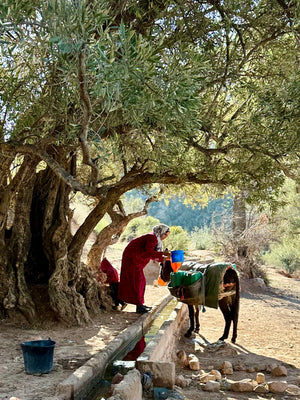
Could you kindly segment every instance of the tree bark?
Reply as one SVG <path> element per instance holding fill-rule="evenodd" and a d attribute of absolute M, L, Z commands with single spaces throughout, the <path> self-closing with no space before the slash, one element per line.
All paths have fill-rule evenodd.
<path fill-rule="evenodd" d="M 30 247 L 31 239 L 30 216 L 30 208 L 27 204 L 31 204 L 33 189 L 36 177 L 32 172 L 38 163 L 39 159 L 29 158 L 24 158 L 23 163 L 15 179 L 18 180 L 18 174 L 22 176 L 23 180 L 23 184 L 19 187 L 17 196 L 15 202 L 15 210 L 13 224 L 10 236 L 7 242 L 6 274 L 8 283 L 6 295 L 2 304 L 6 310 L 17 309 L 30 321 L 34 321 L 36 312 L 25 278 L 25 267 Z"/>

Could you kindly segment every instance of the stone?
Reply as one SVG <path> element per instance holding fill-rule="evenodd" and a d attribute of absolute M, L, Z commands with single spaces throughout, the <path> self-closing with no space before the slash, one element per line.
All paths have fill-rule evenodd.
<path fill-rule="evenodd" d="M 210 373 L 206 373 L 206 374 L 201 375 L 199 379 L 200 379 L 200 382 L 205 383 L 209 381 L 216 381 L 217 379 L 216 380 L 216 375 Z"/>
<path fill-rule="evenodd" d="M 234 382 L 231 385 L 231 390 L 235 392 L 252 392 L 253 390 L 253 385 L 251 380 L 249 379 L 245 379 L 240 381 Z"/>
<path fill-rule="evenodd" d="M 296 385 L 292 384 L 289 384 L 286 389 L 286 394 L 287 394 L 291 396 L 300 396 L 300 387 Z"/>
<path fill-rule="evenodd" d="M 275 393 L 284 393 L 288 386 L 288 385 L 286 381 L 270 381 L 272 382 L 268 382 L 268 387 L 270 392 Z"/>
<path fill-rule="evenodd" d="M 134 369 L 132 370 L 131 370 L 125 375 L 123 380 L 119 383 L 115 385 L 114 386 L 112 395 L 114 396 L 118 394 L 122 399 L 123 400 L 142 400 L 142 391 L 141 376 L 139 371 L 135 369 Z"/>
<path fill-rule="evenodd" d="M 245 370 L 247 371 L 245 372 L 252 373 L 256 371 L 254 367 L 249 367 Z"/>
<path fill-rule="evenodd" d="M 239 364 L 235 364 L 233 367 L 234 370 L 237 371 L 245 371 L 246 369 L 245 365 L 242 363 L 237 363 Z"/>
<path fill-rule="evenodd" d="M 190 385 L 192 381 L 192 379 L 186 378 L 181 375 L 180 375 L 176 377 L 175 382 L 176 385 L 182 388 L 186 387 Z"/>
<path fill-rule="evenodd" d="M 277 364 L 273 363 L 268 365 L 267 365 L 265 370 L 268 372 L 270 372 L 278 366 Z"/>
<path fill-rule="evenodd" d="M 264 280 L 262 278 L 256 277 L 258 278 L 254 278 L 251 280 L 255 285 L 256 286 L 262 288 L 264 288 L 266 286 Z"/>
<path fill-rule="evenodd" d="M 188 356 L 189 368 L 192 370 L 198 370 L 200 369 L 200 365 L 199 360 L 195 355 L 191 354 Z"/>
<path fill-rule="evenodd" d="M 204 390 L 210 392 L 214 392 L 219 391 L 221 386 L 219 382 L 215 381 L 207 381 L 204 386 L 203 389 Z"/>
<path fill-rule="evenodd" d="M 287 371 L 286 367 L 282 366 L 278 366 L 274 368 L 271 371 L 271 375 L 279 377 L 282 376 L 287 376 Z"/>
<path fill-rule="evenodd" d="M 233 374 L 233 369 L 232 364 L 228 361 L 224 361 L 222 364 L 220 370 L 221 368 L 221 373 L 224 375 L 229 375 Z"/>
<path fill-rule="evenodd" d="M 269 392 L 268 387 L 268 386 L 265 382 L 264 384 L 262 383 L 263 384 L 258 384 L 258 385 L 254 387 L 253 391 L 257 393 L 264 394 L 268 393 Z"/>
<path fill-rule="evenodd" d="M 124 376 L 122 374 L 118 373 L 115 375 L 114 376 L 111 381 L 111 384 L 117 384 L 121 382 L 124 378 Z"/>
<path fill-rule="evenodd" d="M 265 382 L 265 375 L 262 373 L 257 373 L 256 376 L 256 382 L 259 384 L 261 384 Z"/>
<path fill-rule="evenodd" d="M 138 363 L 138 369 L 142 372 L 140 373 L 147 372 L 151 372 L 152 378 L 153 386 L 158 387 L 173 387 L 175 383 L 175 362 L 159 361 L 147 361 L 140 360 Z"/>
<path fill-rule="evenodd" d="M 220 381 L 221 389 L 221 390 L 230 391 L 231 389 L 231 385 L 233 382 L 225 378 L 224 378 Z"/>
<path fill-rule="evenodd" d="M 184 350 L 180 350 L 176 353 L 178 362 L 183 366 L 188 366 L 189 364 L 189 363 L 187 355 Z"/>
<path fill-rule="evenodd" d="M 220 380 L 222 379 L 222 375 L 221 374 L 218 370 L 213 369 L 210 371 L 210 375 L 211 374 L 215 376 L 216 380 Z"/>

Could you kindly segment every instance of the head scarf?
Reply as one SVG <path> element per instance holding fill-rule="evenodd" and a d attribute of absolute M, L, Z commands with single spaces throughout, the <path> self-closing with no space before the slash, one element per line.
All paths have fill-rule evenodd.
<path fill-rule="evenodd" d="M 156 248 L 157 251 L 161 251 L 163 250 L 163 246 L 161 238 L 163 235 L 170 231 L 170 227 L 164 224 L 160 224 L 153 227 L 153 231 L 156 236 L 158 240 L 158 242 Z"/>

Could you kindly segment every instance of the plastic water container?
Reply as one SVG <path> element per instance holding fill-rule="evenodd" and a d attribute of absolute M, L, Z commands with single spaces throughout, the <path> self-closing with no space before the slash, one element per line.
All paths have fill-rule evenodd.
<path fill-rule="evenodd" d="M 185 276 L 187 273 L 184 271 L 179 271 L 175 273 L 172 273 L 171 271 L 170 278 L 170 286 L 172 287 L 176 287 L 180 286 L 183 282 L 183 280 Z"/>
<path fill-rule="evenodd" d="M 46 340 L 42 340 L 30 341 L 21 343 L 21 346 L 23 353 L 25 372 L 31 374 L 38 373 L 43 374 L 48 373 L 52 370 L 53 366 L 53 356 L 54 352 L 55 342 L 50 339 Z"/>
<path fill-rule="evenodd" d="M 177 272 L 180 268 L 182 264 L 182 262 L 174 262 L 176 263 L 171 262 L 171 265 L 173 272 Z"/>
<path fill-rule="evenodd" d="M 158 285 L 162 286 L 166 286 L 167 284 L 167 282 L 166 282 L 159 276 L 157 280 L 158 284 Z"/>
<path fill-rule="evenodd" d="M 203 277 L 201 272 L 195 272 L 193 273 L 188 273 L 184 276 L 183 280 L 183 284 L 184 286 L 188 286 L 194 283 Z"/>
<path fill-rule="evenodd" d="M 175 251 L 171 251 L 171 259 L 172 263 L 183 262 L 184 260 L 184 251 L 182 250 L 173 250 Z"/>

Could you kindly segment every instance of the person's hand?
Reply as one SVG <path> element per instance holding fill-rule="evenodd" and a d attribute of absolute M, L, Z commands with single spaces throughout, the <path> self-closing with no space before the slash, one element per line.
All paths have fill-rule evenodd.
<path fill-rule="evenodd" d="M 171 252 L 167 250 L 166 250 L 164 251 L 163 252 L 163 256 L 167 258 L 171 258 Z"/>

